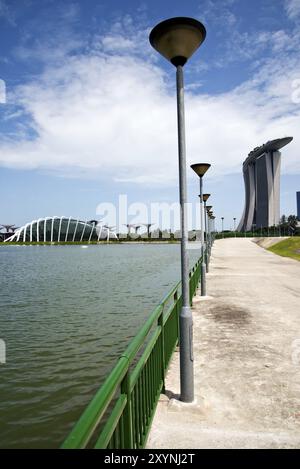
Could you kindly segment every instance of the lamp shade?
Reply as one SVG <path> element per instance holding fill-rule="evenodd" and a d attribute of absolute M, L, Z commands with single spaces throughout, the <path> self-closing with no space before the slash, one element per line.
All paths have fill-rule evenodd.
<path fill-rule="evenodd" d="M 203 199 L 205 203 L 209 198 L 211 194 L 203 194 Z"/>
<path fill-rule="evenodd" d="M 212 206 L 206 206 L 207 211 L 209 212 L 212 208 Z"/>
<path fill-rule="evenodd" d="M 196 173 L 199 177 L 203 177 L 206 172 L 207 172 L 211 165 L 207 163 L 198 163 L 200 164 L 195 164 L 191 165 L 191 167 Z"/>
<path fill-rule="evenodd" d="M 183 66 L 204 41 L 206 36 L 206 30 L 203 24 L 193 18 L 181 17 L 176 17 L 164 21 L 155 26 L 151 32 L 149 38 L 152 47 L 168 60 L 176 67 L 179 65 Z"/>

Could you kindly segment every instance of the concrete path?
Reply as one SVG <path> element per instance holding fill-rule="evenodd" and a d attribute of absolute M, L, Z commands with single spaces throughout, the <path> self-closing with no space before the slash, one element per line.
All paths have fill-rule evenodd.
<path fill-rule="evenodd" d="M 210 272 L 208 276 L 208 298 L 204 300 L 197 296 L 193 306 L 194 329 L 195 403 L 188 405 L 178 401 L 179 388 L 179 353 L 175 354 L 169 370 L 166 383 L 167 395 L 161 396 L 146 447 L 155 449 L 170 448 L 300 448 L 300 263 L 294 260 L 280 257 L 263 249 L 248 239 L 237 239 L 217 240 L 214 246 Z"/>

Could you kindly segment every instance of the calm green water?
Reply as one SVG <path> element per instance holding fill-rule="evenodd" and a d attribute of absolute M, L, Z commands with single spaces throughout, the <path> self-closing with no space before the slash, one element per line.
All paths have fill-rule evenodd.
<path fill-rule="evenodd" d="M 7 363 L 0 366 L 0 448 L 25 448 L 58 447 L 61 443 L 130 340 L 163 296 L 180 279 L 180 247 L 176 245 L 113 245 L 89 246 L 86 250 L 79 246 L 2 246 L 0 250 L 1 283 L 0 288 L 0 339 L 5 340 L 7 349 Z M 191 251 L 191 266 L 196 259 L 198 251 Z"/>

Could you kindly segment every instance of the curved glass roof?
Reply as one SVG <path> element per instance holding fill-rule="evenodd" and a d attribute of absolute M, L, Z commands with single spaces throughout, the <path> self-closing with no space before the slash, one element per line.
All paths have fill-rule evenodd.
<path fill-rule="evenodd" d="M 84 242 L 114 239 L 118 239 L 116 234 L 103 224 L 94 220 L 92 221 L 83 221 L 70 217 L 48 217 L 33 221 L 17 229 L 15 233 L 12 236 L 5 240 L 5 242 Z"/>

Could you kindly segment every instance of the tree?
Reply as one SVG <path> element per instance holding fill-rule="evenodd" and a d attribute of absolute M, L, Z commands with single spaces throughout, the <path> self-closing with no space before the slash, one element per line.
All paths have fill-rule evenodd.
<path fill-rule="evenodd" d="M 297 217 L 294 215 L 290 215 L 288 218 L 288 224 L 294 231 L 297 227 L 298 223 Z"/>
<path fill-rule="evenodd" d="M 285 215 L 282 215 L 281 219 L 280 220 L 280 225 L 286 225 L 287 221 L 287 219 Z"/>

